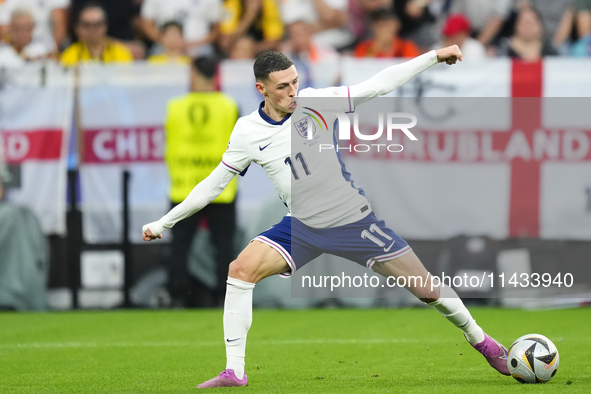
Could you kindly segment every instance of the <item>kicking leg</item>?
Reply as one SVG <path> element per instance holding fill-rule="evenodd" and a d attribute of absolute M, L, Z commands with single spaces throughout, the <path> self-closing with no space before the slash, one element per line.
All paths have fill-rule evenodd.
<path fill-rule="evenodd" d="M 244 371 L 245 350 L 247 334 L 252 322 L 252 295 L 255 284 L 266 277 L 288 271 L 290 267 L 278 251 L 266 244 L 255 240 L 248 245 L 230 265 L 228 277 L 223 320 L 227 360 L 226 369 L 218 376 L 197 386 L 197 388 L 225 387 L 234 386 L 247 386 L 247 377 Z"/>
<path fill-rule="evenodd" d="M 492 367 L 504 375 L 510 375 L 507 366 L 507 350 L 504 346 L 487 335 L 477 324 L 461 300 L 452 288 L 442 286 L 432 287 L 432 277 L 413 251 L 395 259 L 380 263 L 375 263 L 372 269 L 383 276 L 406 277 L 407 289 L 420 300 L 432 306 L 454 325 L 463 331 L 464 335 L 470 344 L 484 356 Z M 411 277 L 420 277 L 422 280 L 411 280 Z"/>

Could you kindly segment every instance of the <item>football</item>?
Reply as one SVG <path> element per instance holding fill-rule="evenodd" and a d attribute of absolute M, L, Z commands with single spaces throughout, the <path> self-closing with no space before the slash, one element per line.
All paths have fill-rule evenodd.
<path fill-rule="evenodd" d="M 509 371 L 514 378 L 521 383 L 545 383 L 551 380 L 557 372 L 559 365 L 559 356 L 558 351 L 554 343 L 544 336 L 537 334 L 529 334 L 521 337 L 514 341 L 510 347 L 507 360 Z"/>

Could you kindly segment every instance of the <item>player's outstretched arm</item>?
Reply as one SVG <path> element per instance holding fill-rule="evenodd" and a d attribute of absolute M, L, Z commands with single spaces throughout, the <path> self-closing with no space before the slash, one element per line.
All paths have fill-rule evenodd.
<path fill-rule="evenodd" d="M 228 169 L 221 163 L 209 176 L 193 188 L 191 192 L 185 200 L 171 210 L 164 216 L 160 220 L 144 225 L 142 229 L 142 236 L 145 241 L 150 241 L 158 238 L 162 238 L 162 233 L 166 230 L 174 226 L 177 222 L 190 216 L 202 209 L 221 194 L 236 174 Z"/>
<path fill-rule="evenodd" d="M 438 63 L 445 62 L 450 65 L 455 64 L 458 60 L 462 61 L 462 54 L 457 44 L 440 49 L 431 51 L 406 62 L 386 68 L 367 80 L 356 85 L 350 86 L 350 93 L 354 100 L 356 106 L 371 99 L 391 92 L 404 84 L 417 74 Z"/>

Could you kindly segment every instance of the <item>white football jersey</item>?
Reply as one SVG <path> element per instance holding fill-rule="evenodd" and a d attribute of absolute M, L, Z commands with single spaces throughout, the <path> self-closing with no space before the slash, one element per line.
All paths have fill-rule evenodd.
<path fill-rule="evenodd" d="M 326 228 L 340 226 L 360 220 L 371 212 L 371 207 L 361 188 L 356 188 L 338 152 L 334 149 L 319 149 L 321 144 L 337 146 L 334 134 L 336 116 L 324 110 L 337 110 L 343 112 L 350 112 L 354 110 L 348 87 L 334 87 L 323 89 L 303 89 L 298 96 L 298 109 L 278 123 L 263 113 L 262 106 L 256 111 L 238 120 L 232 133 L 227 150 L 223 156 L 222 163 L 233 172 L 242 173 L 253 161 L 265 169 L 279 196 L 290 210 L 290 214 L 312 228 Z M 333 107 L 315 110 L 304 106 L 308 97 L 327 97 L 324 105 Z M 312 138 L 308 138 L 308 132 L 312 133 Z"/>

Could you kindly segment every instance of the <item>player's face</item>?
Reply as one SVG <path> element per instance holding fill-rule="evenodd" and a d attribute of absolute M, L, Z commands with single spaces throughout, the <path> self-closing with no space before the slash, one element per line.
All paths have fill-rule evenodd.
<path fill-rule="evenodd" d="M 297 70 L 293 64 L 292 66 L 285 70 L 272 72 L 267 80 L 262 82 L 257 82 L 257 89 L 265 98 L 268 103 L 275 108 L 276 111 L 280 113 L 292 113 L 295 109 L 297 105 L 296 98 L 299 86 Z"/>

